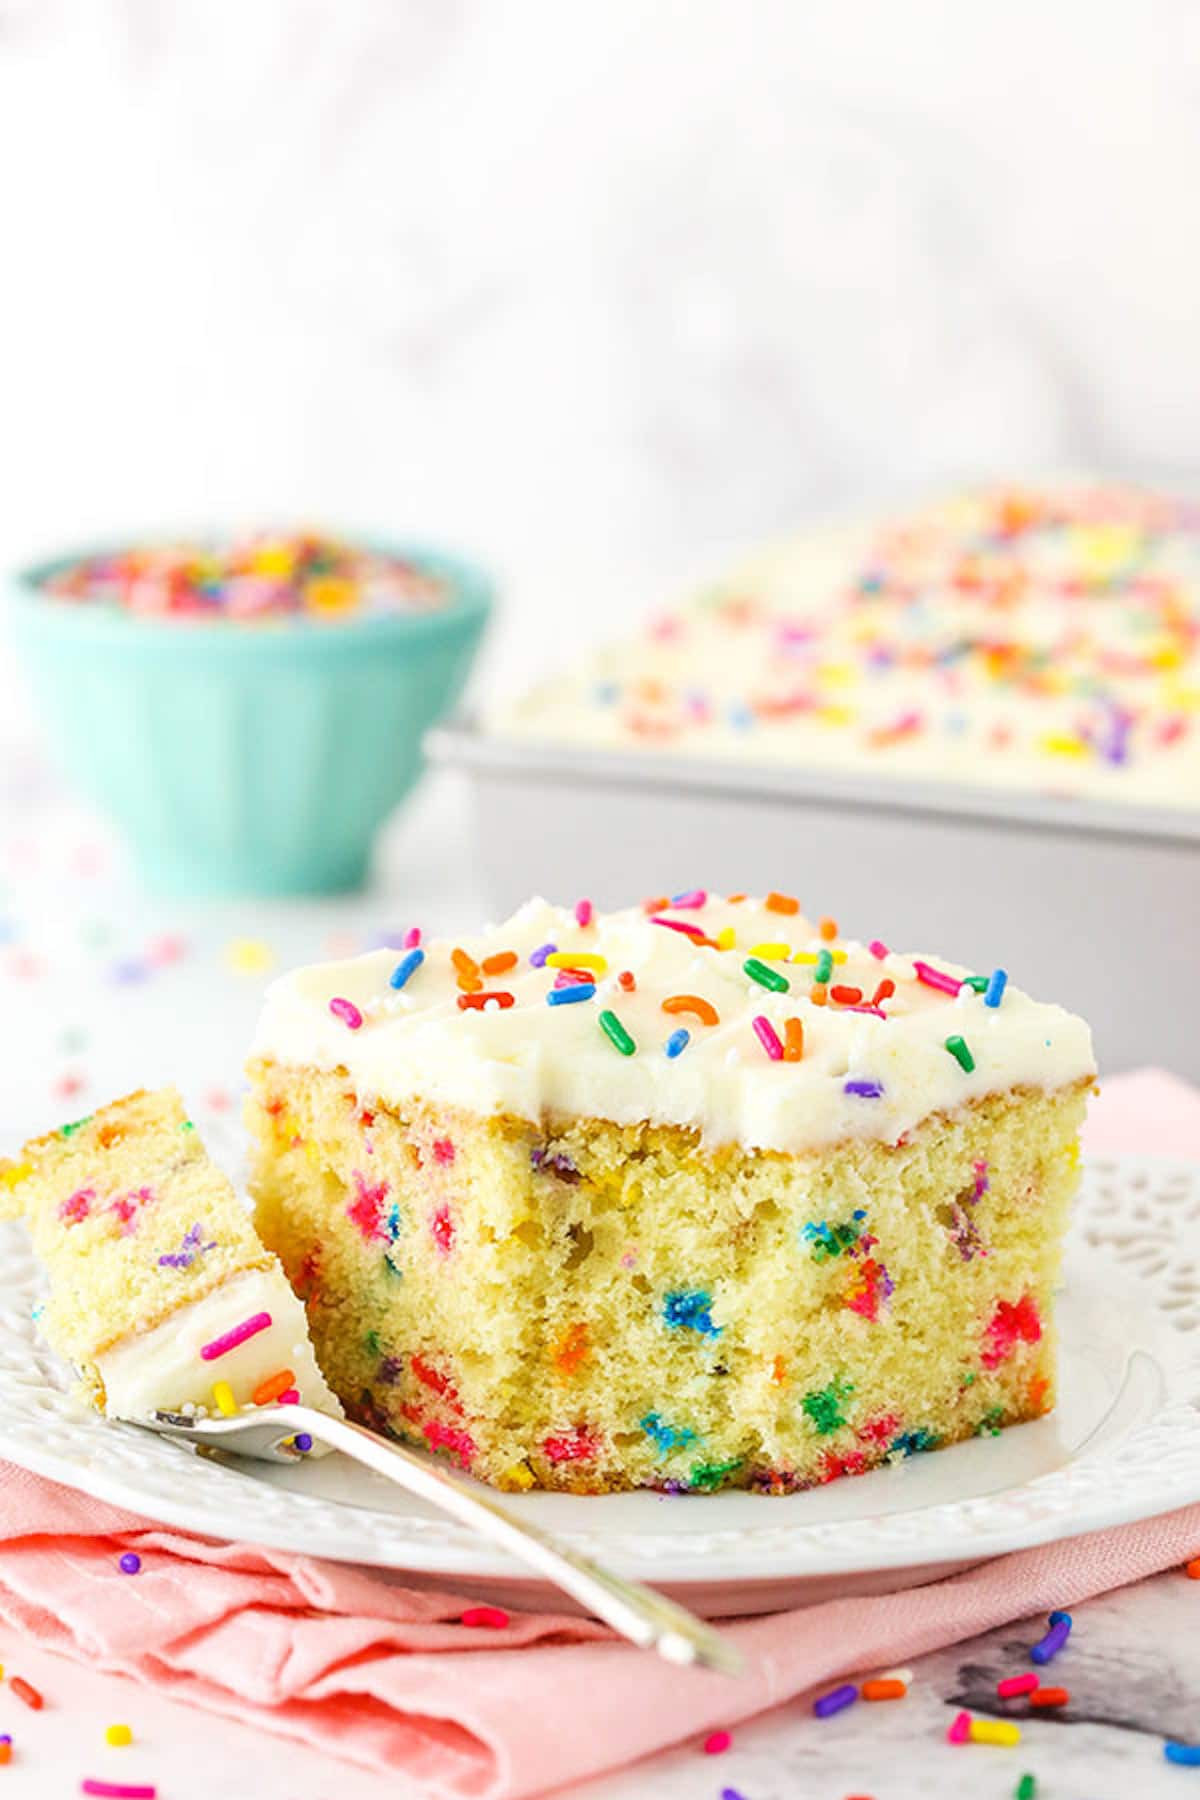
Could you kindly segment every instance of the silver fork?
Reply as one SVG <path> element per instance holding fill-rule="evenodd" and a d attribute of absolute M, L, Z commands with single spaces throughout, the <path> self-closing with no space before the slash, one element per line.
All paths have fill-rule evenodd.
<path fill-rule="evenodd" d="M 743 1658 L 735 1646 L 699 1618 L 652 1589 L 618 1575 L 557 1541 L 551 1534 L 523 1521 L 475 1486 L 434 1465 L 420 1455 L 355 1424 L 298 1404 L 275 1404 L 232 1417 L 198 1419 L 186 1414 L 164 1412 L 128 1421 L 180 1443 L 213 1448 L 254 1459 L 290 1463 L 303 1460 L 304 1454 L 291 1440 L 306 1435 L 349 1456 L 450 1515 L 540 1573 L 637 1646 L 652 1648 L 674 1665 L 697 1665 L 735 1677 L 743 1671 Z"/>

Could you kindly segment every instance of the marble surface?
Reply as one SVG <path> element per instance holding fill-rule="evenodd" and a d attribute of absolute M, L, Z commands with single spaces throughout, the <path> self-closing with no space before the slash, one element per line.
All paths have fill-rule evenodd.
<path fill-rule="evenodd" d="M 71 805 L 27 747 L 20 780 L 0 807 L 0 1015 L 5 1053 L 0 1078 L 0 1132 L 17 1133 L 78 1113 L 130 1084 L 179 1080 L 198 1117 L 236 1105 L 240 1063 L 267 970 L 421 920 L 449 928 L 477 918 L 481 902 L 453 788 L 431 781 L 387 836 L 374 891 L 342 902 L 205 907 L 157 904 L 138 893 L 104 828 Z M 1200 1588 L 1176 1571 L 1076 1609 L 1076 1631 L 1054 1673 L 1073 1693 L 1067 1717 L 1035 1719 L 1017 1750 L 946 1746 L 944 1730 L 957 1707 L 995 1711 L 994 1681 L 1022 1664 L 1037 1623 L 1014 1625 L 917 1661 L 910 1695 L 903 1703 L 860 1707 L 821 1723 L 801 1700 L 736 1730 L 733 1748 L 722 1758 L 706 1758 L 696 1742 L 574 1791 L 590 1800 L 718 1800 L 727 1786 L 746 1800 L 845 1799 L 907 1800 L 950 1792 L 1004 1800 L 1027 1768 L 1039 1777 L 1038 1800 L 1123 1800 L 1124 1795 L 1184 1794 L 1199 1777 L 1163 1763 L 1164 1735 L 1200 1740 Z M 10 1776 L 32 1800 L 53 1800 L 86 1775 L 156 1781 L 161 1800 L 210 1800 L 214 1792 L 265 1794 L 283 1800 L 404 1800 L 411 1788 L 223 1721 L 217 1722 L 124 1683 L 30 1651 L 11 1639 L 0 1643 L 0 1662 L 45 1689 L 48 1709 L 35 1716 L 0 1700 L 0 1729 L 11 1730 L 19 1745 Z M 103 1727 L 116 1719 L 132 1723 L 139 1743 L 134 1751 L 104 1751 Z"/>

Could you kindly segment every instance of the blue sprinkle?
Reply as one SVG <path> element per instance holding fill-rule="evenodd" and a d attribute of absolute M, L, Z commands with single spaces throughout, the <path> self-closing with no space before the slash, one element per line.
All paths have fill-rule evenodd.
<path fill-rule="evenodd" d="M 593 699 L 596 704 L 603 706 L 616 704 L 620 691 L 618 685 L 612 682 L 597 683 L 593 688 Z"/>
<path fill-rule="evenodd" d="M 748 707 L 741 704 L 734 704 L 727 711 L 727 721 L 731 728 L 738 730 L 748 730 L 754 726 L 754 716 Z"/>
<path fill-rule="evenodd" d="M 697 1435 L 691 1427 L 674 1427 L 665 1423 L 657 1412 L 650 1412 L 639 1421 L 641 1428 L 653 1441 L 660 1452 L 666 1454 L 675 1449 L 683 1447 L 695 1441 Z"/>
<path fill-rule="evenodd" d="M 552 989 L 548 992 L 546 998 L 549 1005 L 555 1006 L 575 1003 L 593 998 L 596 990 L 593 983 L 578 983 Z"/>
<path fill-rule="evenodd" d="M 1066 1643 L 1071 1631 L 1071 1622 L 1068 1616 L 1062 1615 L 1050 1628 L 1042 1639 L 1030 1649 L 1031 1661 L 1040 1666 L 1049 1662 L 1060 1652 Z"/>
<path fill-rule="evenodd" d="M 718 1336 L 724 1328 L 715 1326 L 711 1316 L 712 1295 L 706 1290 L 687 1291 L 679 1290 L 667 1294 L 664 1299 L 663 1314 L 666 1325 L 673 1329 L 693 1329 L 708 1337 Z"/>
<path fill-rule="evenodd" d="M 557 946 L 552 943 L 546 943 L 532 950 L 528 959 L 531 966 L 539 969 L 544 966 L 549 955 L 557 953 Z"/>
<path fill-rule="evenodd" d="M 1049 1624 L 1052 1626 L 1065 1622 L 1070 1627 L 1073 1623 L 1072 1615 L 1068 1612 L 1061 1610 L 1057 1610 L 1050 1613 L 1049 1618 Z"/>
<path fill-rule="evenodd" d="M 425 952 L 419 948 L 413 948 L 398 963 L 390 978 L 390 986 L 398 991 L 403 988 L 413 974 L 425 960 Z"/>
<path fill-rule="evenodd" d="M 1192 1746 L 1166 1740 L 1164 1744 L 1164 1756 L 1167 1761 L 1178 1765 L 1189 1766 L 1200 1766 L 1200 1745 Z"/>
<path fill-rule="evenodd" d="M 142 1564 L 140 1556 L 134 1552 L 126 1552 L 121 1555 L 118 1562 L 118 1566 L 121 1572 L 128 1575 L 135 1575 L 141 1570 Z"/>
<path fill-rule="evenodd" d="M 685 1028 L 679 1028 L 670 1035 L 665 1045 L 665 1052 L 668 1058 L 674 1059 L 680 1055 L 690 1041 L 690 1032 Z"/>
<path fill-rule="evenodd" d="M 311 1451 L 313 1444 L 313 1437 L 308 1433 L 298 1433 L 293 1440 L 296 1449 L 303 1453 Z"/>
<path fill-rule="evenodd" d="M 993 1008 L 999 1007 L 1004 994 L 1008 979 L 1007 972 L 997 967 L 993 972 L 988 982 L 984 995 L 984 1004 Z"/>
<path fill-rule="evenodd" d="M 847 1095 L 873 1099 L 882 1097 L 884 1090 L 882 1083 L 865 1080 L 851 1080 L 844 1083 L 843 1092 Z"/>

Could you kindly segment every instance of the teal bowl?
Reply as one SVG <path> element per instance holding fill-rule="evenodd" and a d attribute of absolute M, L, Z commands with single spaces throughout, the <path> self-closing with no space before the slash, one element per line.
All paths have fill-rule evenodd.
<path fill-rule="evenodd" d="M 420 774 L 423 734 L 459 697 L 492 607 L 492 586 L 483 572 L 456 558 L 404 548 L 403 557 L 447 583 L 451 597 L 441 611 L 370 616 L 338 623 L 296 617 L 250 625 L 225 620 L 151 619 L 104 607 L 58 601 L 44 592 L 44 581 L 104 547 L 24 569 L 16 576 L 11 619 L 43 717 L 58 742 L 68 773 L 128 839 L 147 884 L 161 893 L 202 896 L 273 896 L 347 891 L 364 883 L 374 834 Z"/>

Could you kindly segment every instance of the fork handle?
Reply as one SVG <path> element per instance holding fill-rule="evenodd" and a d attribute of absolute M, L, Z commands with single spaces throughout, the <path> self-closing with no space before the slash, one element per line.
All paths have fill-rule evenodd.
<path fill-rule="evenodd" d="M 571 1549 L 539 1527 L 523 1522 L 491 1497 L 407 1449 L 363 1427 L 301 1405 L 285 1405 L 272 1410 L 291 1432 L 307 1432 L 453 1517 L 537 1571 L 634 1644 L 654 1649 L 673 1664 L 695 1664 L 732 1675 L 742 1672 L 743 1656 L 729 1640 L 684 1608 L 641 1583 L 624 1578 Z"/>

